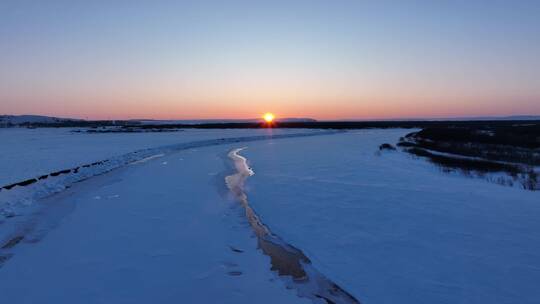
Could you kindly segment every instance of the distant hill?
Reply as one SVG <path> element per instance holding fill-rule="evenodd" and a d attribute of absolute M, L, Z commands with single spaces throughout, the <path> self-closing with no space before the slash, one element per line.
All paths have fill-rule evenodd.
<path fill-rule="evenodd" d="M 333 120 L 331 121 L 357 122 L 369 122 L 382 121 L 380 122 L 389 121 L 399 121 L 403 122 L 412 121 L 521 121 L 540 120 L 540 115 L 515 115 L 511 116 L 489 116 L 449 117 L 430 118 L 422 117 L 407 117 L 403 118 L 369 119 L 355 119 Z"/>
<path fill-rule="evenodd" d="M 35 115 L 0 115 L 0 126 L 12 125 L 15 126 L 33 124 L 48 124 L 69 122 L 78 121 L 82 121 L 78 119 L 64 118 Z"/>
<path fill-rule="evenodd" d="M 310 118 L 277 118 L 276 121 L 279 122 L 316 122 L 317 120 Z M 260 119 L 257 121 L 261 121 Z"/>
<path fill-rule="evenodd" d="M 512 116 L 505 116 L 485 117 L 474 117 L 470 119 L 477 120 L 540 120 L 540 116 L 538 115 L 516 115 Z"/>

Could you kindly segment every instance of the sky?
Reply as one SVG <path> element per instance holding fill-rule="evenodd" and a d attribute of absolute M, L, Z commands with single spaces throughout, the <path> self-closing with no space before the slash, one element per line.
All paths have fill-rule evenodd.
<path fill-rule="evenodd" d="M 433 118 L 479 116 L 540 115 L 540 1 L 405 1 L 186 1 L 49 1 L 1 0 L 0 5 L 0 114 L 31 114 L 96 119 L 185 119 L 254 118 L 271 111 L 279 117 L 308 117 L 323 119 Z"/>

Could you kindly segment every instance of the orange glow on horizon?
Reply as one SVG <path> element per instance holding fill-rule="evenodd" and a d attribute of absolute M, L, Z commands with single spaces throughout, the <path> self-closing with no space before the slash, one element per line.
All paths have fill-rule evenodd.
<path fill-rule="evenodd" d="M 258 119 L 266 123 L 265 113 L 259 109 L 271 106 L 273 113 L 279 113 L 279 118 L 311 118 L 319 120 L 409 119 L 426 118 L 439 118 L 481 116 L 499 116 L 522 115 L 528 104 L 532 104 L 533 98 L 522 97 L 509 104 L 506 98 L 489 97 L 489 101 L 493 106 L 487 109 L 488 97 L 475 99 L 469 98 L 451 101 L 450 97 L 438 98 L 431 96 L 415 97 L 411 95 L 392 98 L 387 96 L 380 96 L 352 98 L 337 98 L 333 99 L 324 97 L 309 99 L 299 97 L 295 100 L 283 97 L 272 100 L 268 98 L 212 98 L 206 99 L 162 97 L 158 96 L 152 101 L 151 97 L 141 96 L 137 99 L 120 96 L 114 98 L 88 94 L 81 96 L 67 94 L 58 99 L 52 97 L 48 98 L 13 98 L 5 105 L 0 93 L 0 114 L 25 115 L 30 114 L 93 120 L 108 119 L 122 120 L 132 119 L 183 120 Z M 540 107 L 528 110 L 529 115 L 539 113 Z M 274 114 L 273 123 L 277 119 Z"/>
<path fill-rule="evenodd" d="M 273 122 L 275 118 L 274 114 L 268 112 L 263 115 L 263 119 L 268 123 L 269 123 Z"/>

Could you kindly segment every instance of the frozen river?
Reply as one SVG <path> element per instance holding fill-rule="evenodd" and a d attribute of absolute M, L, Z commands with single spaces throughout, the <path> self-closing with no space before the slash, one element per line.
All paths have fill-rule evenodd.
<path fill-rule="evenodd" d="M 325 303 L 328 299 L 337 303 L 349 303 L 296 286 L 303 277 L 310 277 L 308 264 L 319 274 L 362 303 L 536 303 L 540 295 L 536 285 L 540 278 L 540 193 L 488 183 L 484 180 L 443 173 L 431 164 L 398 151 L 377 153 L 379 144 L 395 142 L 409 130 L 368 130 L 303 137 L 267 138 L 246 142 L 227 142 L 201 147 L 189 146 L 196 140 L 217 140 L 224 137 L 260 136 L 262 131 L 244 132 L 206 133 L 202 138 L 186 133 L 180 150 L 152 150 L 152 155 L 72 184 L 67 189 L 32 202 L 28 212 L 3 219 L 0 225 L 2 239 L 0 277 L 0 300 L 7 303 L 254 303 Z M 288 245 L 300 252 L 299 268 L 278 266 L 273 252 L 261 245 L 261 234 L 253 230 L 253 221 L 238 200 L 238 194 L 245 195 L 253 214 L 271 236 L 278 236 L 278 252 Z M 224 180 L 237 172 L 227 155 L 241 158 L 245 170 L 241 182 L 241 192 L 231 193 Z M 153 143 L 152 134 L 146 134 L 130 149 L 125 148 L 120 153 L 178 143 L 159 134 Z M 63 154 L 49 154 L 52 163 L 66 165 L 65 161 L 53 159 Z M 104 139 L 91 137 L 90 147 Z M 69 166 L 81 164 L 72 155 Z M 115 157 L 109 151 L 101 157 Z M 84 155 L 80 162 L 93 160 Z M 250 176 L 247 165 L 256 173 Z"/>

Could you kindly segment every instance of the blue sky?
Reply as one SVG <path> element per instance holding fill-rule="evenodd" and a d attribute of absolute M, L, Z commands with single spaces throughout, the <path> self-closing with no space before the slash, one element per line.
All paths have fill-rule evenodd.
<path fill-rule="evenodd" d="M 493 115 L 540 114 L 540 1 L 193 1 L 8 1 L 0 3 L 0 113 L 11 114 L 25 113 L 96 118 L 248 118 L 270 110 L 280 116 L 309 116 L 324 119 L 347 118 L 433 117 Z"/>

